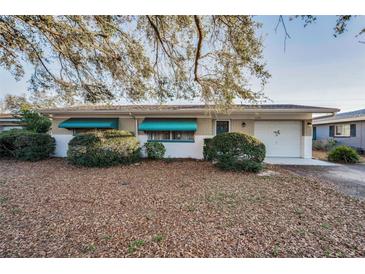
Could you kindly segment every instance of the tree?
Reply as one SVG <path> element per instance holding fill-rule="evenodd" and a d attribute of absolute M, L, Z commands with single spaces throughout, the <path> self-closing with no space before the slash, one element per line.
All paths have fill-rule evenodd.
<path fill-rule="evenodd" d="M 334 34 L 333 32 L 334 37 L 337 37 L 345 32 L 348 28 L 348 23 L 356 16 L 350 15 L 338 15 L 337 18 L 336 23 L 334 27 Z M 304 25 L 305 27 L 316 22 L 318 18 L 317 16 L 307 15 L 302 15 L 300 16 L 295 16 L 295 18 L 300 18 L 305 22 Z M 361 35 L 365 33 L 365 26 L 364 28 L 360 30 L 357 36 Z"/>
<path fill-rule="evenodd" d="M 50 129 L 52 124 L 51 120 L 46 116 L 43 115 L 37 111 L 37 110 L 26 107 L 22 107 L 14 116 L 18 118 L 20 118 L 21 123 L 24 124 L 26 129 L 37 133 L 45 133 L 49 132 Z"/>
<path fill-rule="evenodd" d="M 248 85 L 252 77 L 258 79 L 262 89 L 270 76 L 262 59 L 262 42 L 254 32 L 261 26 L 250 16 L 0 16 L 0 65 L 11 71 L 17 80 L 25 75 L 22 59 L 34 66 L 34 70 L 30 82 L 30 91 L 41 93 L 52 92 L 65 103 L 72 103 L 76 100 L 93 103 L 125 98 L 136 102 L 151 98 L 161 102 L 171 99 L 188 99 L 199 98 L 208 103 L 229 105 L 235 97 L 255 101 L 262 96 L 261 89 L 254 90 Z"/>
<path fill-rule="evenodd" d="M 31 105 L 28 101 L 25 96 L 21 95 L 21 96 L 7 94 L 4 99 L 4 109 L 11 112 L 17 112 L 21 110 L 19 109 L 25 108 L 29 108 Z"/>

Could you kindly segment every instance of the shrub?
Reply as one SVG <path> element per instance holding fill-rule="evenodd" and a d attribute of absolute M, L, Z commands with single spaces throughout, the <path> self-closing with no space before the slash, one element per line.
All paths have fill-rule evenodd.
<path fill-rule="evenodd" d="M 81 134 L 74 137 L 69 143 L 67 155 L 68 160 L 73 164 L 78 165 L 92 167 L 106 167 L 121 164 L 127 164 L 135 162 L 139 159 L 139 143 L 136 137 L 131 133 L 127 131 L 117 130 L 108 130 L 104 131 L 98 131 Z"/>
<path fill-rule="evenodd" d="M 39 133 L 47 133 L 50 129 L 52 124 L 51 120 L 47 117 L 41 114 L 38 111 L 30 109 L 24 108 L 19 111 L 18 115 L 22 123 L 24 123 L 27 130 Z"/>
<path fill-rule="evenodd" d="M 48 158 L 50 154 L 54 152 L 55 146 L 55 142 L 54 138 L 49 135 L 45 133 L 37 133 L 25 130 L 11 130 L 11 131 L 0 133 L 0 157 L 13 157 L 20 160 L 32 161 L 36 161 Z"/>
<path fill-rule="evenodd" d="M 329 161 L 345 163 L 355 163 L 359 162 L 360 158 L 358 152 L 357 154 L 356 150 L 348 146 L 342 145 L 340 146 L 339 146 L 330 151 L 330 153 L 328 155 L 328 159 Z"/>
<path fill-rule="evenodd" d="M 30 134 L 30 132 L 24 130 L 16 129 L 12 129 L 14 130 L 5 131 L 0 133 L 0 157 L 12 157 L 14 156 L 15 144 L 14 146 L 15 139 L 19 136 L 23 134 Z"/>
<path fill-rule="evenodd" d="M 204 141 L 203 152 L 203 156 L 204 160 L 206 160 L 210 161 L 211 159 L 211 152 L 210 147 L 212 138 L 205 138 Z"/>
<path fill-rule="evenodd" d="M 216 166 L 225 170 L 246 171 L 259 172 L 262 168 L 262 163 L 266 155 L 265 145 L 260 141 L 254 137 L 243 133 L 232 132 L 230 133 L 223 133 L 218 135 L 213 138 L 209 145 L 208 157 L 214 162 Z"/>
<path fill-rule="evenodd" d="M 146 142 L 144 146 L 146 150 L 147 156 L 148 158 L 153 159 L 163 159 L 166 151 L 165 147 L 162 143 L 158 142 Z"/>
<path fill-rule="evenodd" d="M 15 158 L 20 160 L 33 161 L 37 161 L 48 158 L 50 154 L 54 152 L 55 146 L 55 139 L 48 134 L 44 133 L 31 133 L 33 134 L 28 134 L 20 136 L 15 139 Z"/>

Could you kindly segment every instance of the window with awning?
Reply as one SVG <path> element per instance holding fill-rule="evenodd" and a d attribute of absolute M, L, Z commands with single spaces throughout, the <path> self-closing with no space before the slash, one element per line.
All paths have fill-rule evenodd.
<path fill-rule="evenodd" d="M 71 118 L 69 119 L 64 121 L 59 124 L 59 128 L 74 129 L 118 129 L 118 118 Z"/>
<path fill-rule="evenodd" d="M 194 142 L 194 134 L 197 129 L 197 124 L 195 119 L 145 119 L 139 126 L 139 131 L 144 131 L 147 133 L 149 142 L 157 141 L 162 142 Z"/>
<path fill-rule="evenodd" d="M 195 132 L 197 129 L 197 123 L 195 119 L 188 119 L 190 120 L 184 119 L 145 119 L 139 126 L 139 130 L 142 131 L 190 131 Z"/>

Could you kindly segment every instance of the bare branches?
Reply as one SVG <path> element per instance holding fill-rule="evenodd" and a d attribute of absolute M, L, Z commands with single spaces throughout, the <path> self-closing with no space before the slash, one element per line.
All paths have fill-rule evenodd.
<path fill-rule="evenodd" d="M 146 15 L 148 16 L 146 16 L 150 24 L 154 31 L 156 36 L 162 47 L 164 51 L 168 57 L 172 58 L 172 57 L 166 48 L 165 45 L 164 41 L 162 39 L 161 35 L 157 26 L 152 20 L 150 16 Z"/>
<path fill-rule="evenodd" d="M 284 21 L 283 16 L 280 15 L 276 26 L 275 28 L 275 32 L 277 32 L 277 30 L 280 24 L 283 28 L 284 32 L 285 35 L 284 36 L 284 53 L 286 50 L 286 44 L 287 38 L 291 38 L 288 32 Z"/>

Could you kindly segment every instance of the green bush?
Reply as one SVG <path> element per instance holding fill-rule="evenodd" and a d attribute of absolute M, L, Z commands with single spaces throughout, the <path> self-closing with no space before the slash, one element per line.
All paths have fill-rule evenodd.
<path fill-rule="evenodd" d="M 206 160 L 210 161 L 211 159 L 211 152 L 210 147 L 212 139 L 213 138 L 205 138 L 204 141 L 203 152 L 203 156 L 204 160 Z"/>
<path fill-rule="evenodd" d="M 151 159 L 163 159 L 166 151 L 165 147 L 162 143 L 158 142 L 148 142 L 144 145 L 147 155 L 147 157 Z"/>
<path fill-rule="evenodd" d="M 340 146 L 335 147 L 337 148 L 332 149 L 328 155 L 328 160 L 330 161 L 344 163 L 358 163 L 360 159 L 359 155 L 356 150 L 348 146 L 342 145 Z"/>
<path fill-rule="evenodd" d="M 266 152 L 265 145 L 260 141 L 254 137 L 243 133 L 233 132 L 228 133 L 223 133 L 218 135 L 213 138 L 209 145 L 208 157 L 220 168 L 226 170 L 259 172 L 263 167 L 262 163 L 265 157 Z"/>
<path fill-rule="evenodd" d="M 51 120 L 47 117 L 39 113 L 38 111 L 30 109 L 24 108 L 19 111 L 18 115 L 22 123 L 24 123 L 27 130 L 32 131 L 38 133 L 47 133 L 50 129 L 52 124 Z"/>
<path fill-rule="evenodd" d="M 92 167 L 106 167 L 121 164 L 127 164 L 135 162 L 139 159 L 139 143 L 136 137 L 131 133 L 127 131 L 115 130 L 107 130 L 105 131 L 98 131 L 81 134 L 76 136 L 69 142 L 67 156 L 69 162 L 76 165 Z"/>
<path fill-rule="evenodd" d="M 37 133 L 25 130 L 11 130 L 6 132 L 0 133 L 0 157 L 13 157 L 19 160 L 36 161 L 48 158 L 55 148 L 55 142 L 54 138 L 49 135 L 45 133 Z"/>

